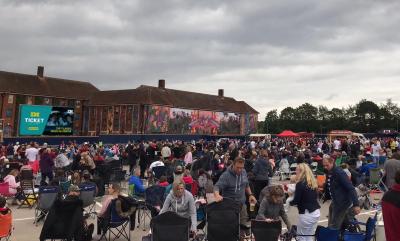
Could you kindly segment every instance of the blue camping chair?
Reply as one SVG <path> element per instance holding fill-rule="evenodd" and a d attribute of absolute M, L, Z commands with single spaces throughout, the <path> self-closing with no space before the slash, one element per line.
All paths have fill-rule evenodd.
<path fill-rule="evenodd" d="M 358 232 L 356 233 L 345 231 L 343 235 L 343 240 L 346 241 L 368 241 L 372 240 L 376 241 L 376 230 L 377 214 L 375 214 L 374 218 L 369 217 L 366 223 L 358 222 L 354 223 L 358 225 L 362 225 L 366 226 L 365 231 Z"/>
<path fill-rule="evenodd" d="M 283 235 L 283 240 L 290 240 L 291 241 L 293 237 L 296 241 L 298 236 L 299 237 L 311 237 L 309 236 L 315 237 L 315 241 L 339 241 L 340 233 L 340 231 L 335 229 L 327 228 L 329 227 L 318 226 L 314 235 L 303 235 L 297 234 L 297 226 L 293 225 L 291 231 Z"/>
<path fill-rule="evenodd" d="M 338 241 L 339 239 L 339 234 L 340 234 L 339 230 L 328 228 L 329 227 L 318 226 L 315 235 L 316 241 Z"/>
<path fill-rule="evenodd" d="M 110 218 L 102 235 L 99 240 L 101 240 L 104 238 L 108 241 L 113 240 L 113 241 L 118 239 L 122 237 L 127 240 L 130 241 L 130 228 L 129 230 L 128 224 L 130 224 L 130 218 L 123 218 L 119 216 L 116 210 L 116 200 L 112 200 L 108 207 L 110 214 Z M 111 233 L 114 237 L 112 240 L 111 237 Z M 108 239 L 107 236 L 107 231 L 108 233 Z M 127 232 L 127 227 L 128 227 L 128 231 Z"/>

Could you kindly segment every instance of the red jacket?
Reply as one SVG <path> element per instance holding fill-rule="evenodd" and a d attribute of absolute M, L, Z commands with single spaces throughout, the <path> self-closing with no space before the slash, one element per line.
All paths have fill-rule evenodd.
<path fill-rule="evenodd" d="M 400 184 L 396 184 L 387 192 L 386 192 L 382 199 L 382 210 L 384 222 L 385 231 L 386 239 L 388 241 L 400 241 L 400 234 L 399 230 L 400 224 Z"/>

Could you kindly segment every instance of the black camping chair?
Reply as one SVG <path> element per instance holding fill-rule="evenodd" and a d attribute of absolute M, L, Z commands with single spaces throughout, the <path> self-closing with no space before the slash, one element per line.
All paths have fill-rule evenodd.
<path fill-rule="evenodd" d="M 83 211 L 85 212 L 85 214 L 90 216 L 95 217 L 96 212 L 95 207 L 96 209 L 95 195 L 96 197 L 96 185 L 94 184 L 81 184 L 80 186 L 79 184 L 80 192 L 80 198 L 83 202 L 83 208 L 87 210 Z"/>
<path fill-rule="evenodd" d="M 165 176 L 166 174 L 167 168 L 164 166 L 156 166 L 158 167 L 153 167 L 152 169 L 154 176 L 156 180 L 159 180 L 161 176 Z"/>
<path fill-rule="evenodd" d="M 224 198 L 222 202 L 215 202 L 207 206 L 207 224 L 208 222 L 207 231 L 207 241 L 216 241 L 225 240 L 234 241 L 239 240 L 240 234 L 240 209 L 241 207 L 239 203 L 231 199 Z"/>
<path fill-rule="evenodd" d="M 40 220 L 45 219 L 54 203 L 59 196 L 59 187 L 57 186 L 42 186 L 40 187 L 39 188 L 39 194 L 38 201 L 37 205 L 35 209 L 35 218 L 34 223 L 37 226 Z"/>
<path fill-rule="evenodd" d="M 281 221 L 268 222 L 255 220 L 251 220 L 251 231 L 254 236 L 254 240 L 257 241 L 277 241 L 279 238 L 281 233 L 282 227 Z"/>
<path fill-rule="evenodd" d="M 56 239 L 69 240 L 67 241 L 77 240 L 81 240 L 83 235 L 83 231 L 84 227 L 82 201 L 79 199 L 75 199 L 73 200 L 56 200 L 47 217 L 42 228 L 40 236 L 40 241 L 43 241 L 49 239 L 53 240 Z"/>
<path fill-rule="evenodd" d="M 21 170 L 20 175 L 21 179 L 24 180 L 32 180 L 34 179 L 33 170 L 31 169 L 23 169 L 25 170 Z"/>
<path fill-rule="evenodd" d="M 118 215 L 116 208 L 116 199 L 112 200 L 107 209 L 107 215 L 108 217 L 104 224 L 102 224 L 103 233 L 99 240 L 101 240 L 104 238 L 108 241 L 114 241 L 120 238 L 121 237 L 129 241 L 131 236 L 130 233 L 130 229 L 128 226 L 130 223 L 130 218 L 125 218 Z M 111 235 L 115 236 L 113 237 L 113 239 Z M 108 232 L 108 236 L 107 238 L 107 234 Z"/>
<path fill-rule="evenodd" d="M 152 241 L 188 241 L 190 233 L 190 226 L 191 224 L 190 219 L 185 218 L 180 216 L 174 212 L 167 212 L 153 218 L 150 225 L 152 230 Z"/>

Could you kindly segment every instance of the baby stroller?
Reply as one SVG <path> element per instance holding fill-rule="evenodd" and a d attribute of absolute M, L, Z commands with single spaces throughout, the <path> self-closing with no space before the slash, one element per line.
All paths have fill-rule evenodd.
<path fill-rule="evenodd" d="M 222 240 L 227 241 L 238 241 L 240 236 L 240 204 L 235 201 L 231 199 L 224 198 L 222 202 L 215 202 L 207 206 L 207 241 L 220 241 Z"/>

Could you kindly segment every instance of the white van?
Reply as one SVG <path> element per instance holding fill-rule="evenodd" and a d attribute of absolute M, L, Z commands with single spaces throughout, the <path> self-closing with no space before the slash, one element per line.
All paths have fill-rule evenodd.
<path fill-rule="evenodd" d="M 272 139 L 271 138 L 271 134 L 267 134 L 257 133 L 255 134 L 251 134 L 249 135 L 250 139 L 258 139 L 256 138 L 263 139 L 261 138 L 268 140 Z"/>
<path fill-rule="evenodd" d="M 352 133 L 352 137 L 357 137 L 363 144 L 368 142 L 368 140 L 363 134 L 359 133 Z"/>

